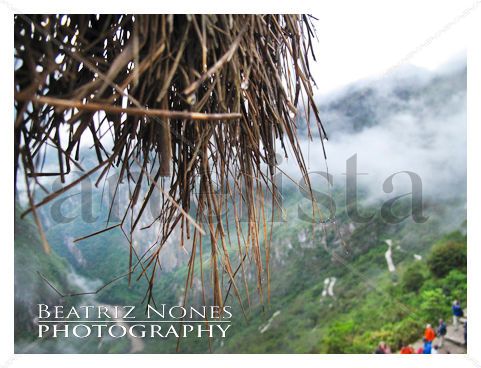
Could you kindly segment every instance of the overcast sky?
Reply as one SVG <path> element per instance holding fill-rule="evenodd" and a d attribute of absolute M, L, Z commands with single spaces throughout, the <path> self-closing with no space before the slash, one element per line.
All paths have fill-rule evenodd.
<path fill-rule="evenodd" d="M 319 42 L 316 47 L 317 63 L 313 64 L 313 73 L 319 88 L 318 95 L 330 92 L 344 85 L 362 78 L 379 76 L 401 62 L 433 70 L 467 49 L 468 18 L 473 14 L 473 1 L 442 2 L 429 0 L 425 1 L 395 3 L 386 1 L 348 2 L 331 2 L 314 10 L 313 15 L 319 19 L 315 24 Z"/>

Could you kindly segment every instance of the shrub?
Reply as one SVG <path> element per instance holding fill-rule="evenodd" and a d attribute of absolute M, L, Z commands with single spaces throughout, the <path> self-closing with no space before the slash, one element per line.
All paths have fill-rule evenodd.
<path fill-rule="evenodd" d="M 395 339 L 392 343 L 392 348 L 396 350 L 400 349 L 403 344 L 411 343 L 419 339 L 422 335 L 424 325 L 421 321 L 411 318 L 407 318 L 394 325 L 392 329 L 393 331 L 393 335 Z"/>
<path fill-rule="evenodd" d="M 445 296 L 440 288 L 435 289 L 422 291 L 421 298 L 422 301 L 420 307 L 421 315 L 423 320 L 434 325 L 439 318 L 445 318 L 449 316 L 450 308 L 450 303 L 449 299 Z"/>
<path fill-rule="evenodd" d="M 420 269 L 420 268 L 417 264 L 413 264 L 405 270 L 402 276 L 401 284 L 404 290 L 411 292 L 416 292 L 420 289 L 424 282 L 424 276 Z"/>
<path fill-rule="evenodd" d="M 325 337 L 322 342 L 323 347 L 326 353 L 336 354 L 345 353 L 348 348 L 352 345 L 352 339 L 354 335 L 354 320 L 347 320 L 345 321 L 338 321 L 333 323 L 328 329 Z"/>
<path fill-rule="evenodd" d="M 355 336 L 353 340 L 352 345 L 347 352 L 353 354 L 361 354 L 372 353 L 380 342 L 384 341 L 390 345 L 392 345 L 393 338 L 393 334 L 390 330 L 390 326 L 386 326 L 386 329 L 379 330 L 373 331 L 367 331 L 361 335 Z"/>
<path fill-rule="evenodd" d="M 439 277 L 445 277 L 451 270 L 455 269 L 466 270 L 467 252 L 465 243 L 456 241 L 447 241 L 434 246 L 427 260 L 428 267 L 434 276 Z"/>
<path fill-rule="evenodd" d="M 466 304 L 467 286 L 467 274 L 458 270 L 451 270 L 447 276 L 442 280 L 442 287 L 445 294 L 452 300 L 458 299 L 462 304 Z"/>

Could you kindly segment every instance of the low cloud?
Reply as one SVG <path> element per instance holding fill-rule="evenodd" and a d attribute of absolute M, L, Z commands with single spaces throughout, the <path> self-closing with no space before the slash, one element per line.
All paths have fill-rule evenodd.
<path fill-rule="evenodd" d="M 356 154 L 358 172 L 367 174 L 358 177 L 358 184 L 374 198 L 381 198 L 394 195 L 384 193 L 382 185 L 386 178 L 397 172 L 410 171 L 421 176 L 424 196 L 450 198 L 466 195 L 466 60 L 462 59 L 445 66 L 436 72 L 431 72 L 408 67 L 382 80 L 364 82 L 348 87 L 332 96 L 327 96 L 320 101 L 321 115 L 330 139 L 325 142 L 327 161 L 323 157 L 322 146 L 318 139 L 313 142 L 303 139 L 301 146 L 310 171 L 326 171 L 326 166 L 334 178 L 334 184 L 345 183 L 346 160 Z M 395 192 L 405 193 L 410 191 L 411 185 L 407 175 L 398 174 L 394 180 Z M 281 168 L 300 180 L 298 167 L 291 160 L 281 163 Z"/>

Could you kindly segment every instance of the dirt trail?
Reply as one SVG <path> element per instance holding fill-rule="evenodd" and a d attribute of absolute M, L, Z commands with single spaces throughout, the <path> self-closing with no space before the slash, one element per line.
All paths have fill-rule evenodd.
<path fill-rule="evenodd" d="M 392 240 L 390 239 L 388 239 L 384 242 L 388 245 L 388 249 L 385 253 L 385 257 L 387 262 L 388 271 L 391 272 L 391 273 L 396 271 L 396 269 L 392 259 Z"/>
<path fill-rule="evenodd" d="M 83 291 L 88 292 L 95 290 L 99 285 L 95 286 L 97 282 L 90 280 L 83 276 L 79 275 L 72 269 L 70 275 L 69 275 L 71 282 Z M 115 315 L 115 306 L 109 305 L 102 303 L 97 300 L 97 295 L 93 294 L 94 295 L 86 295 L 84 303 L 91 305 L 100 306 L 105 306 L 107 309 L 110 315 Z M 127 335 L 130 342 L 130 349 L 129 353 L 135 353 L 140 352 L 144 350 L 144 343 L 142 339 L 134 337 L 135 336 Z M 129 324 L 123 321 L 122 316 L 119 315 L 119 318 L 114 319 L 118 325 L 121 325 L 128 330 L 130 328 Z M 102 343 L 102 339 L 100 343 Z"/>
<path fill-rule="evenodd" d="M 321 300 L 322 302 L 322 297 L 329 296 L 334 298 L 335 297 L 334 292 L 334 286 L 337 280 L 337 278 L 335 277 L 329 277 L 324 280 L 324 288 L 321 295 Z"/>
<path fill-rule="evenodd" d="M 142 338 L 132 336 L 132 335 L 128 334 L 128 336 L 131 346 L 129 353 L 135 353 L 140 352 L 144 350 L 144 343 L 142 339 Z M 114 319 L 117 323 L 117 324 L 122 326 L 128 331 L 130 327 L 131 326 L 127 323 L 123 321 L 123 316 L 119 316 L 118 318 L 114 318 Z M 101 304 L 107 307 L 111 315 L 115 314 L 114 310 L 115 306 Z"/>

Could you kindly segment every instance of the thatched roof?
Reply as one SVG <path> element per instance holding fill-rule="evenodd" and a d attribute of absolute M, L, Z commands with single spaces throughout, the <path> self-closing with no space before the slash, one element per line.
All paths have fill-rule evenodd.
<path fill-rule="evenodd" d="M 41 224 L 36 215 L 36 209 L 71 188 L 87 176 L 96 173 L 99 183 L 112 167 L 117 167 L 133 189 L 129 208 L 142 204 L 132 223 L 126 228 L 125 220 L 106 229 L 120 228 L 128 232 L 135 228 L 153 191 L 162 190 L 164 202 L 157 219 L 162 223 L 162 236 L 156 248 L 141 263 L 131 259 L 131 267 L 140 266 L 153 285 L 160 249 L 175 227 L 180 228 L 183 238 L 193 239 L 189 278 L 193 277 L 195 255 L 199 253 L 202 233 L 210 236 L 211 277 L 215 304 L 222 305 L 224 297 L 220 280 L 224 272 L 236 294 L 235 273 L 243 260 L 250 259 L 256 264 L 258 288 L 262 293 L 266 272 L 268 281 L 269 240 L 264 202 L 267 191 L 276 193 L 273 177 L 276 171 L 275 151 L 292 152 L 302 175 L 307 173 L 297 137 L 298 124 L 307 124 L 325 138 L 314 100 L 309 62 L 314 34 L 310 17 L 300 15 L 16 15 L 15 20 L 15 58 L 18 66 L 15 71 L 15 172 L 22 170 L 28 183 L 30 207 L 42 235 Z M 237 212 L 232 227 L 237 229 L 240 256 L 236 263 L 229 258 L 224 210 L 240 202 L 247 208 L 248 224 L 246 237 L 242 236 Z M 71 170 L 81 168 L 85 176 L 68 184 L 60 191 L 47 194 L 37 204 L 32 193 L 39 177 L 57 175 L 64 179 Z M 98 164 L 94 167 L 82 167 L 80 144 L 85 134 L 93 137 Z M 58 151 L 58 171 L 42 173 L 39 168 L 47 145 Z M 111 136 L 114 148 L 106 149 L 103 144 L 106 130 Z M 130 173 L 133 166 L 143 168 L 139 178 L 133 179 Z M 213 193 L 221 187 L 228 194 L 221 198 Z M 160 177 L 170 177 L 169 186 L 160 185 Z M 266 260 L 262 259 L 260 245 L 264 239 Z M 194 192 L 195 179 L 200 180 L 200 192 Z M 143 187 L 148 189 L 143 199 L 138 197 Z M 59 133 L 64 126 L 68 127 L 68 135 Z M 198 210 L 192 213 L 194 196 Z M 310 126 L 310 116 L 316 121 Z"/>

